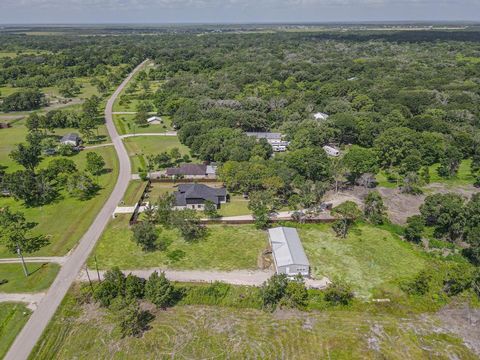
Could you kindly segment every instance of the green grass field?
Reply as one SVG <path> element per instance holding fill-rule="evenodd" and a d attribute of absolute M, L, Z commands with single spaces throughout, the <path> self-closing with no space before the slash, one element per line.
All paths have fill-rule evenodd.
<path fill-rule="evenodd" d="M 382 311 L 379 304 L 376 311 L 335 310 L 306 312 L 283 310 L 272 313 L 259 310 L 217 306 L 179 305 L 165 311 L 157 311 L 149 329 L 140 337 L 121 338 L 111 317 L 93 304 L 79 305 L 71 291 L 65 299 L 31 355 L 30 359 L 81 359 L 98 358 L 121 359 L 227 359 L 394 359 L 473 359 L 477 358 L 463 343 L 460 339 L 438 327 L 438 320 L 431 314 L 400 316 Z"/>
<path fill-rule="evenodd" d="M 71 158 L 76 162 L 78 169 L 85 169 L 86 155 L 89 151 L 95 151 L 104 157 L 106 164 L 106 168 L 112 170 L 98 177 L 98 182 L 102 188 L 96 196 L 90 200 L 84 201 L 72 198 L 66 194 L 62 194 L 64 198 L 50 204 L 41 207 L 27 208 L 12 198 L 0 198 L 0 206 L 9 206 L 16 210 L 23 212 L 28 220 L 37 222 L 39 224 L 35 230 L 36 232 L 51 236 L 51 244 L 44 248 L 34 255 L 63 255 L 73 248 L 89 226 L 108 197 L 114 186 L 116 181 L 118 169 L 116 155 L 113 147 L 105 147 L 92 150 L 85 150 Z M 7 252 L 6 249 L 0 246 L 0 257 L 11 257 L 16 256 Z"/>
<path fill-rule="evenodd" d="M 30 312 L 24 305 L 15 303 L 0 303 L 0 358 L 3 358 L 11 344 L 12 344 L 15 338 L 29 318 Z"/>
<path fill-rule="evenodd" d="M 180 150 L 181 154 L 191 154 L 188 148 L 180 143 L 177 137 L 171 136 L 139 136 L 124 139 L 124 143 L 131 159 L 133 172 L 138 171 L 139 168 L 145 168 L 146 164 L 146 155 L 155 155 L 167 151 L 167 152 L 176 147 Z"/>
<path fill-rule="evenodd" d="M 218 211 L 219 215 L 224 216 L 230 216 L 247 215 L 251 213 L 251 212 L 248 208 L 249 201 L 245 199 L 240 195 L 232 195 L 229 202 L 221 205 L 220 209 Z"/>
<path fill-rule="evenodd" d="M 127 134 L 134 133 L 138 134 L 145 133 L 161 133 L 172 130 L 171 123 L 171 118 L 168 116 L 161 116 L 165 124 L 154 124 L 143 126 L 136 125 L 134 121 L 134 115 L 130 114 L 126 114 L 122 115 L 115 114 L 113 117 L 115 125 L 119 134 Z"/>
<path fill-rule="evenodd" d="M 136 269 L 154 267 L 165 267 L 173 269 L 215 269 L 222 270 L 245 269 L 257 269 L 257 259 L 267 245 L 267 236 L 265 232 L 257 230 L 251 225 L 230 226 L 222 225 L 216 225 L 208 226 L 208 233 L 207 238 L 190 243 L 183 240 L 177 230 L 170 230 L 162 229 L 160 237 L 166 240 L 169 245 L 165 251 L 143 252 L 139 246 L 131 239 L 131 232 L 128 228 L 128 216 L 123 215 L 112 220 L 103 234 L 94 251 L 97 257 L 99 268 L 106 269 L 117 266 L 123 269 Z M 89 266 L 94 266 L 92 257 L 89 262 Z"/>
<path fill-rule="evenodd" d="M 440 164 L 435 164 L 429 167 L 430 177 L 430 183 L 439 183 L 444 184 L 448 186 L 454 186 L 471 185 L 474 183 L 474 179 L 470 171 L 471 159 L 467 160 L 463 160 L 459 167 L 458 174 L 454 177 L 446 179 L 439 176 L 437 170 Z M 397 187 L 397 184 L 388 181 L 385 173 L 383 171 L 377 174 L 376 179 L 378 183 L 378 186 L 390 188 L 394 188 Z"/>
<path fill-rule="evenodd" d="M 398 282 L 402 279 L 412 277 L 428 265 L 428 261 L 422 251 L 403 241 L 397 236 L 385 230 L 368 225 L 359 225 L 351 231 L 345 239 L 338 238 L 327 224 L 307 225 L 298 226 L 299 234 L 312 267 L 312 274 L 319 278 L 325 276 L 332 280 L 342 280 L 351 284 L 358 294 L 369 296 L 374 289 L 398 290 Z"/>
<path fill-rule="evenodd" d="M 146 185 L 146 182 L 139 180 L 133 180 L 131 181 L 130 181 L 129 185 L 124 195 L 123 202 L 124 206 L 132 206 L 136 204 L 140 198 L 143 191 Z"/>
<path fill-rule="evenodd" d="M 0 280 L 5 278 L 8 282 L 0 286 L 0 292 L 9 293 L 40 292 L 48 288 L 55 278 L 59 270 L 59 265 L 51 263 L 46 264 L 34 263 L 27 263 L 27 267 L 30 274 L 28 277 L 25 277 L 21 264 L 0 264 Z"/>

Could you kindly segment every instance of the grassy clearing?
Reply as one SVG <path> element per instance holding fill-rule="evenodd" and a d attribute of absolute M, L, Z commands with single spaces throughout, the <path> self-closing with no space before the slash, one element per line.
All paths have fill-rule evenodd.
<path fill-rule="evenodd" d="M 129 185 L 124 195 L 123 202 L 124 206 L 132 206 L 136 204 L 140 198 L 142 193 L 145 188 L 146 184 L 147 183 L 141 180 L 133 180 L 131 181 L 130 181 Z"/>
<path fill-rule="evenodd" d="M 140 126 L 135 124 L 134 119 L 135 115 L 130 114 L 126 114 L 122 115 L 117 114 L 113 116 L 114 122 L 118 132 L 121 134 L 138 133 L 136 134 L 145 133 L 163 133 L 167 131 L 171 131 L 172 129 L 170 116 L 161 116 L 165 124 L 153 124 L 144 126 Z"/>
<path fill-rule="evenodd" d="M 447 179 L 439 176 L 437 170 L 440 164 L 435 164 L 429 167 L 430 177 L 430 183 L 439 183 L 451 186 L 473 185 L 474 179 L 470 171 L 471 159 L 461 161 L 459 168 L 458 173 L 456 176 Z M 388 181 L 386 173 L 382 171 L 376 175 L 376 179 L 379 186 L 389 188 L 397 188 L 397 183 Z"/>
<path fill-rule="evenodd" d="M 368 297 L 374 289 L 383 289 L 393 291 L 398 288 L 398 283 L 401 279 L 412 277 L 428 265 L 428 261 L 423 253 L 410 244 L 403 241 L 397 236 L 388 231 L 367 225 L 359 225 L 344 239 L 337 238 L 329 225 L 323 224 L 297 226 L 299 234 L 312 267 L 312 274 L 319 278 L 325 276 L 332 280 L 342 280 L 351 284 L 358 294 Z"/>
<path fill-rule="evenodd" d="M 87 201 L 83 201 L 72 198 L 66 194 L 60 194 L 64 196 L 55 202 L 45 206 L 32 208 L 27 208 L 21 203 L 16 201 L 12 198 L 0 198 L 0 207 L 5 206 L 9 206 L 15 210 L 24 212 L 26 218 L 39 224 L 35 230 L 39 233 L 51 236 L 51 244 L 33 255 L 63 255 L 69 251 L 78 241 L 85 232 L 108 197 L 114 186 L 116 181 L 118 170 L 116 154 L 112 147 L 104 147 L 93 150 L 85 150 L 71 158 L 76 162 L 78 169 L 84 169 L 86 162 L 86 154 L 90 151 L 95 151 L 104 157 L 106 164 L 106 168 L 112 170 L 98 177 L 98 183 L 102 187 L 97 196 Z M 0 246 L 0 257 L 11 257 L 16 256 L 7 252 L 6 249 Z"/>
<path fill-rule="evenodd" d="M 24 305 L 15 303 L 0 303 L 0 358 L 3 358 L 15 338 L 29 318 L 30 312 Z"/>
<path fill-rule="evenodd" d="M 433 315 L 403 316 L 379 312 L 336 310 L 317 312 L 279 311 L 272 313 L 259 310 L 217 306 L 179 305 L 166 311 L 157 311 L 148 331 L 141 337 L 120 338 L 111 317 L 107 315 L 105 310 L 92 305 L 78 305 L 74 294 L 69 293 L 31 355 L 32 359 L 110 358 L 117 359 L 135 358 L 238 359 L 260 358 L 265 359 L 373 359 L 377 358 L 398 359 L 450 358 L 469 359 L 477 358 L 458 338 L 439 329 Z"/>
<path fill-rule="evenodd" d="M 177 230 L 170 230 L 162 229 L 160 237 L 168 243 L 167 249 L 163 251 L 143 252 L 131 238 L 131 232 L 128 228 L 128 216 L 119 216 L 111 221 L 98 243 L 94 252 L 97 256 L 99 267 L 103 269 L 108 269 L 114 266 L 118 266 L 123 269 L 136 269 L 154 267 L 164 267 L 174 269 L 216 269 L 220 270 L 251 269 L 257 268 L 257 258 L 267 246 L 267 237 L 265 233 L 256 229 L 251 225 L 232 226 L 220 225 L 213 225 L 208 227 L 208 234 L 206 238 L 195 242 L 189 243 L 183 240 Z M 88 265 L 94 266 L 91 258 Z"/>
<path fill-rule="evenodd" d="M 251 213 L 251 212 L 248 208 L 249 201 L 245 199 L 240 195 L 232 195 L 229 202 L 221 205 L 221 208 L 217 212 L 222 216 L 230 216 L 247 215 Z"/>
<path fill-rule="evenodd" d="M 166 151 L 169 151 L 175 147 L 179 149 L 182 155 L 191 153 L 188 148 L 180 143 L 177 137 L 171 136 L 138 136 L 124 139 L 124 142 L 132 162 L 132 171 L 136 171 L 140 168 L 146 168 L 146 156 L 159 154 Z"/>
<path fill-rule="evenodd" d="M 36 263 L 27 263 L 27 267 L 30 274 L 28 277 L 25 277 L 21 264 L 0 264 L 0 280 L 5 278 L 8 282 L 0 286 L 0 292 L 10 293 L 38 292 L 48 288 L 55 278 L 59 270 L 59 265 L 51 263 L 42 264 Z"/>

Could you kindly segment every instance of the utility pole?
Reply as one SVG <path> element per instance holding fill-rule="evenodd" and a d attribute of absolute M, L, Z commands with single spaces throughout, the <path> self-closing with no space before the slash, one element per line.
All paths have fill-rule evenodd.
<path fill-rule="evenodd" d="M 90 277 L 89 274 L 87 266 L 85 264 L 85 269 L 89 283 L 91 288 L 92 294 L 92 295 L 94 294 L 94 290 L 92 282 Z"/>
<path fill-rule="evenodd" d="M 29 273 L 26 264 L 24 260 L 24 258 L 19 245 L 17 243 L 17 253 L 19 256 L 21 260 L 24 273 L 27 278 L 29 275 Z"/>
<path fill-rule="evenodd" d="M 95 265 L 98 279 L 99 282 L 101 282 L 100 275 L 99 273 L 97 260 L 96 253 L 94 256 Z"/>

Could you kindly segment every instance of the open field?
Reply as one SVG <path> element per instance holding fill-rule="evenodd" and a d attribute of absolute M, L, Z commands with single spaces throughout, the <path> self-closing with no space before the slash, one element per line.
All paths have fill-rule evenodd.
<path fill-rule="evenodd" d="M 439 183 L 448 186 L 472 185 L 474 183 L 474 179 L 470 171 L 471 159 L 467 160 L 463 160 L 459 167 L 458 173 L 455 177 L 446 179 L 439 176 L 437 170 L 440 164 L 435 164 L 429 167 L 430 179 L 430 183 Z M 378 184 L 378 186 L 390 188 L 396 188 L 398 185 L 387 180 L 386 174 L 382 171 L 376 177 Z"/>
<path fill-rule="evenodd" d="M 138 358 L 211 359 L 247 359 L 251 358 L 272 359 L 364 359 L 384 358 L 391 359 L 453 359 L 477 359 L 459 338 L 439 326 L 440 322 L 434 314 L 400 316 L 382 311 L 379 304 L 376 311 L 335 310 L 306 312 L 282 310 L 271 313 L 259 310 L 217 306 L 179 305 L 165 311 L 154 311 L 156 316 L 143 336 L 121 338 L 113 321 L 105 309 L 100 309 L 94 304 L 79 305 L 71 291 L 31 354 L 32 359 L 110 358 L 115 359 Z"/>
<path fill-rule="evenodd" d="M 14 340 L 16 336 L 20 331 L 29 318 L 30 312 L 24 305 L 15 303 L 0 303 L 0 358 L 3 358 L 11 344 Z"/>
<path fill-rule="evenodd" d="M 69 251 L 74 246 L 84 233 L 93 220 L 114 187 L 118 169 L 117 160 L 114 149 L 110 147 L 104 147 L 93 150 L 104 157 L 106 164 L 106 168 L 111 170 L 103 174 L 98 177 L 98 182 L 101 187 L 100 191 L 94 198 L 84 201 L 73 198 L 66 194 L 61 197 L 55 202 L 41 207 L 27 208 L 12 198 L 0 198 L 0 206 L 9 206 L 15 210 L 22 211 L 28 220 L 37 222 L 39 225 L 34 229 L 39 233 L 51 236 L 51 244 L 40 250 L 36 255 L 63 255 Z M 84 150 L 70 159 L 75 161 L 79 169 L 85 169 L 86 155 L 90 150 Z M 0 246 L 0 257 L 9 257 L 16 256 L 7 252 L 6 249 Z"/>
<path fill-rule="evenodd" d="M 351 231 L 344 240 L 336 237 L 329 224 L 293 225 L 298 228 L 299 234 L 310 262 L 313 275 L 318 278 L 325 276 L 332 280 L 340 280 L 350 283 L 359 295 L 368 296 L 375 290 L 397 291 L 400 280 L 414 276 L 422 269 L 431 265 L 423 252 L 410 244 L 403 241 L 397 236 L 385 230 L 368 225 L 359 225 Z"/>
<path fill-rule="evenodd" d="M 162 133 L 172 130 L 171 122 L 171 118 L 168 116 L 161 116 L 165 124 L 152 124 L 144 126 L 140 126 L 134 123 L 134 119 L 135 115 L 129 114 L 124 114 L 120 115 L 115 113 L 114 117 L 114 122 L 118 132 L 122 135 L 124 134 L 137 133 L 135 134 L 146 133 Z"/>
<path fill-rule="evenodd" d="M 257 260 L 262 251 L 267 247 L 267 235 L 262 231 L 257 230 L 251 225 L 230 226 L 222 225 L 216 225 L 208 226 L 208 234 L 206 238 L 189 243 L 182 239 L 177 230 L 161 229 L 160 238 L 165 239 L 168 244 L 167 250 L 162 251 L 144 252 L 131 238 L 132 234 L 128 227 L 128 215 L 118 217 L 110 222 L 98 243 L 93 253 L 97 255 L 98 264 L 101 269 L 108 269 L 114 266 L 118 266 L 123 269 L 137 269 L 153 267 L 164 267 L 174 269 L 216 269 L 220 270 L 251 269 L 257 268 Z M 94 266 L 92 257 L 89 261 L 89 266 Z"/>
<path fill-rule="evenodd" d="M 147 183 L 141 180 L 131 180 L 127 189 L 124 195 L 123 203 L 122 205 L 128 206 L 132 206 L 136 204 L 140 198 L 141 195 Z"/>
<path fill-rule="evenodd" d="M 140 168 L 146 168 L 146 155 L 155 155 L 167 151 L 167 152 L 174 148 L 178 148 L 183 156 L 185 154 L 191 154 L 188 148 L 180 143 L 177 137 L 171 136 L 140 136 L 123 139 L 132 163 L 132 171 L 135 172 Z"/>
<path fill-rule="evenodd" d="M 38 292 L 48 288 L 55 278 L 59 270 L 59 265 L 51 263 L 42 264 L 38 263 L 27 263 L 27 267 L 30 274 L 27 278 L 23 272 L 22 266 L 19 262 L 18 264 L 0 264 L 0 280 L 4 279 L 8 280 L 8 282 L 0 286 L 0 292 L 10 293 Z"/>
<path fill-rule="evenodd" d="M 245 199 L 240 195 L 231 195 L 229 203 L 222 204 L 218 212 L 222 216 L 231 216 L 246 215 L 252 213 L 248 208 L 249 201 Z"/>

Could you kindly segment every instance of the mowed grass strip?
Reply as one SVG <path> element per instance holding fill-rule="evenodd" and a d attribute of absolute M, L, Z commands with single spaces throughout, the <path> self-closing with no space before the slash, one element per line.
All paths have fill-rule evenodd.
<path fill-rule="evenodd" d="M 181 155 L 190 154 L 189 148 L 181 144 L 176 136 L 136 136 L 138 137 L 125 138 L 124 142 L 131 160 L 132 166 L 132 171 L 135 172 L 140 168 L 144 169 L 146 166 L 146 155 L 156 155 L 164 152 L 168 152 L 174 148 L 179 148 Z"/>
<path fill-rule="evenodd" d="M 27 321 L 30 315 L 30 311 L 24 305 L 16 303 L 0 303 L 0 358 L 3 358 L 19 332 Z"/>
<path fill-rule="evenodd" d="M 118 172 L 117 159 L 116 154 L 113 147 L 104 147 L 91 150 L 85 150 L 70 158 L 75 161 L 79 170 L 84 170 L 86 163 L 86 154 L 90 151 L 95 151 L 104 157 L 108 171 L 97 178 L 101 188 L 97 195 L 91 199 L 84 201 L 73 198 L 66 193 L 62 193 L 58 200 L 50 204 L 44 206 L 27 208 L 20 202 L 16 201 L 12 198 L 0 198 L 0 207 L 9 206 L 14 210 L 23 212 L 28 220 L 37 222 L 38 226 L 34 230 L 35 233 L 49 235 L 51 244 L 32 255 L 37 256 L 60 256 L 66 254 L 69 250 L 73 248 L 90 225 L 110 194 L 116 182 Z M 4 247 L 0 246 L 0 257 L 12 257 L 16 256 L 6 251 Z"/>
<path fill-rule="evenodd" d="M 182 359 L 251 359 L 373 359 L 377 358 L 406 359 L 443 358 L 446 353 L 450 358 L 469 359 L 477 358 L 459 339 L 448 333 L 439 331 L 433 316 L 418 317 L 414 316 L 402 317 L 391 314 L 374 314 L 362 311 L 334 310 L 318 312 L 279 311 L 272 313 L 259 310 L 217 306 L 179 305 L 165 311 L 157 311 L 149 329 L 140 337 L 121 338 L 115 324 L 105 310 L 91 304 L 79 305 L 73 294 L 69 293 L 32 353 L 30 359 L 112 358 L 117 359 L 177 358 Z"/>
<path fill-rule="evenodd" d="M 0 286 L 0 292 L 9 293 L 18 293 L 39 292 L 47 289 L 54 280 L 60 268 L 58 264 L 50 263 L 27 263 L 26 265 L 30 275 L 25 277 L 22 266 L 19 262 L 18 264 L 0 264 L 0 280 L 7 280 L 8 282 Z"/>
<path fill-rule="evenodd" d="M 108 269 L 118 265 L 121 269 L 138 269 L 156 267 L 163 267 L 173 269 L 198 269 L 213 270 L 256 269 L 259 255 L 267 246 L 267 233 L 255 229 L 253 225 L 242 225 L 238 226 L 216 225 L 208 226 L 208 235 L 203 239 L 191 242 L 186 242 L 175 229 L 161 229 L 160 238 L 165 240 L 168 245 L 167 249 L 162 251 L 145 252 L 132 240 L 132 232 L 128 227 L 128 216 L 124 215 L 112 220 L 103 234 L 94 252 L 97 257 L 99 268 Z M 94 266 L 93 257 L 89 261 L 89 266 Z"/>
<path fill-rule="evenodd" d="M 358 294 L 368 296 L 374 288 L 392 289 L 397 287 L 399 281 L 414 276 L 428 264 L 426 257 L 421 251 L 390 232 L 367 224 L 361 224 L 352 229 L 345 239 L 336 237 L 329 224 L 301 225 L 292 225 L 297 227 L 306 253 L 311 265 L 312 273 L 317 279 L 325 276 L 332 280 L 340 280 L 350 283 Z"/>
<path fill-rule="evenodd" d="M 124 195 L 123 200 L 123 204 L 121 205 L 128 206 L 132 206 L 136 204 L 139 200 L 144 190 L 147 183 L 147 182 L 140 180 L 131 180 Z"/>
<path fill-rule="evenodd" d="M 118 132 L 122 135 L 124 134 L 137 133 L 135 134 L 148 133 L 162 133 L 172 130 L 171 121 L 171 116 L 161 116 L 164 124 L 151 124 L 140 126 L 135 123 L 135 114 L 114 114 L 113 116 L 114 122 Z M 154 116 L 153 114 L 148 116 Z"/>

